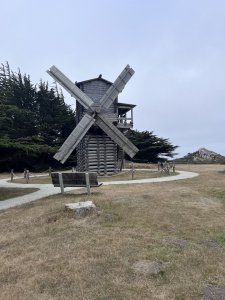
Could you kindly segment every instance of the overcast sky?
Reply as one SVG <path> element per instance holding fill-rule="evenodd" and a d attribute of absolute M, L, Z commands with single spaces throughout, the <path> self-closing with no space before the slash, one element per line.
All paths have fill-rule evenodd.
<path fill-rule="evenodd" d="M 1 40 L 0 51 L 1 64 L 7 60 L 14 71 L 20 68 L 22 73 L 29 74 L 33 83 L 38 83 L 41 78 L 52 83 L 52 79 L 45 71 L 54 64 L 73 81 L 80 81 L 96 77 L 101 73 L 106 80 L 113 81 L 128 63 L 134 69 L 135 73 L 120 96 L 118 101 L 136 104 L 134 112 L 134 128 L 141 131 L 145 130 L 152 131 L 160 137 L 167 138 L 174 144 L 180 146 L 177 151 L 182 156 L 199 148 L 204 147 L 225 155 L 225 136 L 224 132 L 225 122 L 224 114 L 225 108 L 225 0 L 87 0 L 44 0 L 0 0 L 1 22 L 0 36 Z M 64 91 L 67 104 L 74 105 L 75 101 Z"/>

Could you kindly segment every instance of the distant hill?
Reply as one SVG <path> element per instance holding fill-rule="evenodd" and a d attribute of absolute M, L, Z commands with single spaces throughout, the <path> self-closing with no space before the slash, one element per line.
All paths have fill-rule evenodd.
<path fill-rule="evenodd" d="M 225 157 L 215 152 L 209 150 L 205 148 L 201 148 L 195 152 L 191 153 L 189 153 L 185 156 L 182 158 L 180 158 L 173 160 L 177 163 L 189 163 L 204 164 L 221 163 L 225 163 Z"/>

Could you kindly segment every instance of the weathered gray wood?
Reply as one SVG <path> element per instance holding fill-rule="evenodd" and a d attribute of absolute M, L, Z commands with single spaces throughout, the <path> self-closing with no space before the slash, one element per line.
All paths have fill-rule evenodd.
<path fill-rule="evenodd" d="M 27 173 L 27 169 L 25 167 L 24 172 L 24 179 L 26 179 Z"/>
<path fill-rule="evenodd" d="M 54 157 L 63 164 L 77 146 L 77 171 L 88 171 L 93 170 L 99 174 L 108 174 L 112 172 L 118 172 L 118 160 L 122 161 L 119 155 L 118 146 L 122 148 L 129 156 L 133 157 L 138 150 L 123 134 L 123 128 L 120 132 L 116 127 L 133 118 L 126 117 L 126 112 L 134 106 L 130 105 L 125 107 L 124 114 L 121 107 L 119 115 L 118 96 L 134 73 L 134 71 L 128 64 L 118 77 L 113 84 L 99 76 L 98 78 L 81 82 L 75 84 L 71 81 L 59 70 L 54 66 L 47 72 L 76 99 L 76 120 L 78 124 L 71 134 L 64 143 Z M 98 125 L 102 129 L 104 133 L 97 129 Z M 98 135 L 94 134 L 98 131 Z M 120 122 L 114 124 L 113 122 Z"/>
<path fill-rule="evenodd" d="M 91 115 L 86 114 L 79 123 L 66 140 L 61 147 L 57 153 L 55 154 L 54 158 L 62 163 L 64 163 L 69 156 L 76 147 L 77 145 L 85 135 L 89 129 L 93 124 L 95 121 L 94 117 L 90 116 Z"/>
<path fill-rule="evenodd" d="M 79 146 L 78 144 L 79 151 L 77 151 L 78 155 L 78 163 L 77 170 L 82 171 L 88 170 L 89 171 L 94 171 L 101 175 L 118 172 L 117 167 L 117 147 L 115 143 L 108 137 L 104 135 L 89 135 L 89 132 L 84 138 Z M 85 169 L 83 169 L 83 165 L 85 159 Z M 91 149 L 88 148 L 91 143 Z M 80 147 L 83 143 L 84 147 Z M 82 151 L 82 156 L 81 154 Z"/>
<path fill-rule="evenodd" d="M 139 151 L 138 148 L 129 141 L 115 126 L 102 116 L 98 115 L 97 120 L 96 118 L 96 123 L 110 138 L 126 152 L 131 158 Z"/>
<path fill-rule="evenodd" d="M 54 171 L 51 175 L 53 185 L 56 187 L 60 187 L 60 184 L 59 177 L 62 176 L 63 187 L 86 187 L 86 181 L 85 172 L 65 173 L 54 173 Z M 101 184 L 98 183 L 97 177 L 97 173 L 93 172 L 90 172 L 89 175 L 89 179 L 90 187 L 97 187 L 101 185 Z M 58 175 L 61 174 L 60 176 Z"/>
<path fill-rule="evenodd" d="M 132 161 L 132 171 L 131 169 L 132 176 L 132 180 L 134 180 L 134 165 Z"/>
<path fill-rule="evenodd" d="M 94 103 L 90 97 L 89 97 L 84 93 L 68 78 L 58 69 L 54 66 L 52 66 L 47 72 L 49 75 L 63 87 L 71 94 L 71 96 L 75 97 L 77 101 L 78 101 L 86 108 L 92 109 L 91 108 L 91 107 Z"/>
<path fill-rule="evenodd" d="M 27 170 L 26 175 L 26 183 L 29 183 L 30 179 L 30 175 L 29 170 Z"/>
<path fill-rule="evenodd" d="M 128 64 L 108 90 L 103 96 L 100 101 L 101 108 L 102 107 L 107 108 L 111 105 L 118 95 L 120 93 L 121 93 L 124 88 L 126 84 L 133 75 L 134 73 L 134 71 Z"/>
<path fill-rule="evenodd" d="M 89 174 L 87 171 L 85 174 L 86 184 L 87 190 L 87 194 L 90 195 L 90 185 Z"/>
<path fill-rule="evenodd" d="M 11 181 L 13 181 L 14 177 L 14 170 L 12 168 L 10 173 Z"/>
<path fill-rule="evenodd" d="M 62 173 L 58 173 L 58 178 L 61 191 L 61 194 L 64 194 L 64 185 L 63 180 Z"/>
<path fill-rule="evenodd" d="M 52 170 L 52 168 L 50 166 L 48 170 L 49 176 L 51 176 Z"/>

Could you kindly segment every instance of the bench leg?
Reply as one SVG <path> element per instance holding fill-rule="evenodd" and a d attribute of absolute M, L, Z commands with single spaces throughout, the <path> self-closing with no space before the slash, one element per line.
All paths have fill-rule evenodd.
<path fill-rule="evenodd" d="M 87 194 L 90 195 L 90 186 L 89 173 L 85 173 L 86 183 L 87 190 Z"/>
<path fill-rule="evenodd" d="M 62 173 L 58 173 L 59 181 L 61 190 L 61 194 L 64 194 L 64 187 L 63 182 Z"/>

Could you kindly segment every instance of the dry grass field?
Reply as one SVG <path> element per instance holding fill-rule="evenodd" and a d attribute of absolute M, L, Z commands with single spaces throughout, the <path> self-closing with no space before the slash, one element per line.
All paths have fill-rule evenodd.
<path fill-rule="evenodd" d="M 5 300 L 14 299 L 20 300 L 41 299 L 47 300 L 56 299 L 114 300 L 171 299 L 202 299 L 202 289 L 209 284 L 225 285 L 225 173 L 219 172 L 225 169 L 223 165 L 182 165 L 177 169 L 200 172 L 200 176 L 192 179 L 168 182 L 122 186 L 105 186 L 95 190 L 89 198 L 82 190 L 59 195 L 0 212 L 0 298 Z M 92 199 L 100 211 L 84 218 L 74 218 L 73 214 L 64 210 L 64 203 L 84 201 Z M 132 266 L 140 261 L 161 262 L 165 267 L 163 271 L 154 275 L 137 273 Z"/>
<path fill-rule="evenodd" d="M 12 198 L 22 196 L 26 194 L 32 193 L 38 190 L 39 189 L 31 188 L 25 188 L 27 189 L 19 188 L 0 188 L 0 201 L 1 201 Z"/>

